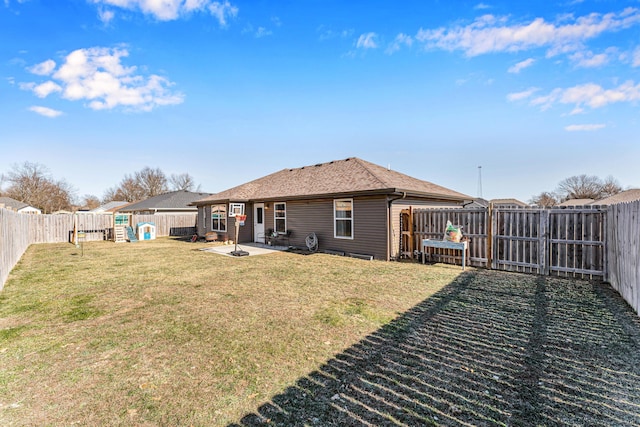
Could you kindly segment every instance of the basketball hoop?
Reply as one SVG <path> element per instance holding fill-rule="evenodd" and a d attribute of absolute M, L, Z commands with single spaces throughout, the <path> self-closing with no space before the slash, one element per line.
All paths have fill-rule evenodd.
<path fill-rule="evenodd" d="M 247 215 L 243 214 L 235 214 L 235 250 L 231 252 L 231 255 L 236 256 L 248 256 L 249 252 L 238 249 L 239 231 L 240 226 L 244 226 L 246 219 Z"/>

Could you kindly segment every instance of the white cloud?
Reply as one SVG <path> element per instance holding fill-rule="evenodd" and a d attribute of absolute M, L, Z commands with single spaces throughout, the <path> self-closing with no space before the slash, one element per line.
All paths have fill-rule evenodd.
<path fill-rule="evenodd" d="M 128 51 L 124 49 L 113 49 L 100 47 L 85 49 L 79 49 L 70 53 L 65 59 L 63 64 L 51 75 L 53 79 L 40 84 L 32 83 L 23 83 L 19 85 L 23 89 L 33 91 L 38 97 L 45 97 L 54 92 L 60 92 L 62 98 L 69 100 L 87 100 L 89 107 L 96 110 L 123 107 L 127 109 L 142 111 L 149 111 L 158 106 L 182 103 L 184 98 L 183 94 L 171 92 L 169 88 L 174 84 L 163 77 L 156 75 L 144 76 L 136 73 L 136 67 L 126 67 L 122 65 L 121 59 L 128 56 Z"/>
<path fill-rule="evenodd" d="M 632 55 L 632 66 L 635 67 L 640 67 L 640 47 L 639 47 L 635 49 Z"/>
<path fill-rule="evenodd" d="M 46 117 L 54 118 L 59 116 L 63 114 L 61 111 L 55 110 L 47 107 L 39 106 L 33 106 L 28 109 L 31 111 Z"/>
<path fill-rule="evenodd" d="M 565 127 L 565 130 L 570 132 L 577 131 L 594 131 L 605 128 L 607 126 L 604 124 L 584 124 L 580 125 L 569 125 Z"/>
<path fill-rule="evenodd" d="M 273 34 L 271 30 L 266 29 L 265 27 L 258 27 L 257 31 L 255 32 L 255 36 L 256 38 L 260 38 L 271 35 Z"/>
<path fill-rule="evenodd" d="M 605 89 L 599 85 L 591 83 L 576 86 L 564 89 L 558 88 L 555 89 L 547 95 L 536 98 L 531 101 L 531 105 L 540 106 L 544 110 L 549 108 L 558 103 L 563 104 L 573 104 L 575 107 L 573 111 L 582 112 L 586 106 L 592 109 L 601 108 L 613 103 L 626 102 L 635 102 L 640 101 L 640 84 L 636 84 L 632 81 L 628 81 L 612 89 Z"/>
<path fill-rule="evenodd" d="M 100 20 L 103 24 L 107 25 L 112 21 L 115 16 L 115 15 L 114 11 L 103 9 L 102 8 L 98 10 L 98 16 Z"/>
<path fill-rule="evenodd" d="M 534 93 L 538 91 L 540 89 L 533 87 L 521 92 L 511 93 L 507 95 L 507 99 L 510 101 L 514 102 L 515 101 L 519 101 L 531 97 Z"/>
<path fill-rule="evenodd" d="M 327 28 L 324 25 L 320 25 L 316 30 L 319 34 L 319 40 L 322 41 L 339 38 L 343 39 L 345 38 L 349 38 L 353 35 L 354 31 L 353 29 L 347 29 L 339 31 L 334 30 Z"/>
<path fill-rule="evenodd" d="M 227 0 L 221 2 L 209 0 L 91 0 L 96 4 L 130 10 L 140 10 L 143 14 L 150 15 L 159 20 L 164 21 L 175 20 L 185 15 L 196 12 L 202 12 L 206 11 L 216 18 L 221 26 L 226 26 L 229 18 L 236 17 L 239 9 Z M 101 19 L 104 23 L 102 12 L 100 12 Z M 105 16 L 109 20 L 114 17 Z"/>
<path fill-rule="evenodd" d="M 518 73 L 522 70 L 531 66 L 535 61 L 534 59 L 530 58 L 527 59 L 519 62 L 514 65 L 507 70 L 510 73 Z"/>
<path fill-rule="evenodd" d="M 56 66 L 56 62 L 50 59 L 43 62 L 28 68 L 28 71 L 34 74 L 39 75 L 48 75 L 54 70 Z"/>
<path fill-rule="evenodd" d="M 468 56 L 475 56 L 488 53 L 501 52 L 516 52 L 534 48 L 547 47 L 549 56 L 581 50 L 585 41 L 606 32 L 612 32 L 640 24 L 640 10 L 632 8 L 628 8 L 621 12 L 604 14 L 594 13 L 576 18 L 572 17 L 557 23 L 546 22 L 543 18 L 537 18 L 528 23 L 509 24 L 508 18 L 485 15 L 478 18 L 470 25 L 433 29 L 420 29 L 416 36 L 417 40 L 424 43 L 426 47 L 448 50 L 461 50 Z"/>
<path fill-rule="evenodd" d="M 489 9 L 492 7 L 484 3 L 480 3 L 475 6 L 474 7 L 475 10 L 482 10 Z"/>
<path fill-rule="evenodd" d="M 402 46 L 406 46 L 410 47 L 413 43 L 413 38 L 410 36 L 403 33 L 399 33 L 396 37 L 393 42 L 389 45 L 385 51 L 387 54 L 391 54 L 399 50 Z"/>
<path fill-rule="evenodd" d="M 59 92 L 63 89 L 59 85 L 52 81 L 48 81 L 39 85 L 33 86 L 32 91 L 40 98 L 45 98 L 50 94 L 55 92 Z"/>
<path fill-rule="evenodd" d="M 216 2 L 211 2 L 208 6 L 209 12 L 217 18 L 220 25 L 225 27 L 227 24 L 227 19 L 233 17 L 237 16 L 238 10 L 236 6 L 231 5 L 229 1 L 225 1 L 224 3 Z"/>
<path fill-rule="evenodd" d="M 260 38 L 272 35 L 274 33 L 273 32 L 265 27 L 258 27 L 256 30 L 251 23 L 249 23 L 242 29 L 242 34 L 252 34 L 255 38 Z"/>
<path fill-rule="evenodd" d="M 609 62 L 610 56 L 616 53 L 616 49 L 610 48 L 604 52 L 606 53 L 596 54 L 590 51 L 582 51 L 569 55 L 569 59 L 575 63 L 577 67 L 589 68 L 593 68 L 602 66 Z"/>
<path fill-rule="evenodd" d="M 356 44 L 357 49 L 358 48 L 369 49 L 373 49 L 378 47 L 376 40 L 377 36 L 375 32 L 370 32 L 365 34 L 360 35 Z"/>

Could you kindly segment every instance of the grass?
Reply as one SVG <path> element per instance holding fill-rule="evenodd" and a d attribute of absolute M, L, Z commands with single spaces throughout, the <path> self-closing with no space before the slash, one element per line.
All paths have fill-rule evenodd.
<path fill-rule="evenodd" d="M 236 259 L 199 251 L 209 243 L 191 243 L 167 238 L 127 245 L 96 241 L 84 244 L 84 252 L 68 244 L 32 245 L 12 273 L 0 296 L 0 425 L 227 425 L 252 412 L 298 380 L 451 283 L 460 273 L 459 267 L 373 262 L 319 254 L 309 256 L 281 253 Z"/>
<path fill-rule="evenodd" d="M 460 275 L 460 267 L 403 263 L 371 262 L 319 254 L 307 256 L 284 253 L 234 259 L 198 250 L 211 245 L 163 239 L 137 244 L 87 243 L 83 255 L 71 245 L 36 245 L 29 248 L 0 295 L 0 425 L 157 425 L 238 426 L 445 425 L 518 426 L 571 425 L 640 426 L 640 318 L 604 283 L 470 269 Z"/>

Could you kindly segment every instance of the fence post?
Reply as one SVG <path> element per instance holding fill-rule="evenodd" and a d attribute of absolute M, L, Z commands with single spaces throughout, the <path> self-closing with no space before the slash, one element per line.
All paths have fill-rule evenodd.
<path fill-rule="evenodd" d="M 604 243 L 602 253 L 603 251 L 602 269 L 603 267 L 603 281 L 607 282 L 609 278 L 608 263 L 608 250 L 609 238 L 608 215 L 608 209 L 604 209 L 606 210 L 600 214 L 603 219 L 602 232 L 605 235 L 601 237 Z"/>
<path fill-rule="evenodd" d="M 548 247 L 548 230 L 547 232 L 549 222 L 550 210 L 542 208 L 539 212 L 540 212 L 539 226 L 539 261 L 538 259 L 539 267 L 539 272 L 544 275 L 549 275 L 550 270 L 549 265 L 547 249 Z"/>
<path fill-rule="evenodd" d="M 496 219 L 494 215 L 493 203 L 489 203 L 488 212 L 488 218 L 487 225 L 488 223 L 487 240 L 487 258 L 488 256 L 487 267 L 490 269 L 496 269 L 496 265 L 494 265 L 495 259 L 496 257 L 493 256 L 493 252 L 496 245 L 494 245 L 494 232 L 497 228 Z"/>

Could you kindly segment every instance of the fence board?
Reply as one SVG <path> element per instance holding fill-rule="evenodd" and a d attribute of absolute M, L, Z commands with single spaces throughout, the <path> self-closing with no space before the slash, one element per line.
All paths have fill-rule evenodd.
<path fill-rule="evenodd" d="M 467 260 L 467 265 L 479 267 L 488 267 L 487 247 L 488 229 L 488 218 L 487 210 L 482 208 L 469 209 L 457 208 L 447 208 L 443 209 L 414 209 L 414 237 L 415 247 L 422 251 L 422 239 L 442 240 L 447 221 L 463 227 L 463 235 L 469 237 L 469 256 Z M 436 262 L 444 262 L 461 264 L 462 258 L 459 251 L 443 249 L 431 249 L 433 258 Z"/>
<path fill-rule="evenodd" d="M 598 276 L 604 276 L 606 268 L 605 238 L 606 210 L 599 207 L 564 208 L 545 209 L 533 208 L 415 209 L 414 214 L 416 247 L 420 248 L 420 241 L 424 238 L 441 240 L 448 219 L 454 224 L 463 226 L 463 234 L 470 238 L 469 257 L 469 265 L 518 272 L 587 278 Z M 433 258 L 440 262 L 461 262 L 461 255 L 448 251 L 438 251 Z"/>
<path fill-rule="evenodd" d="M 640 201 L 612 205 L 608 207 L 607 230 L 607 241 L 608 265 L 606 279 L 632 307 L 640 315 L 640 262 L 639 258 L 640 244 Z"/>

